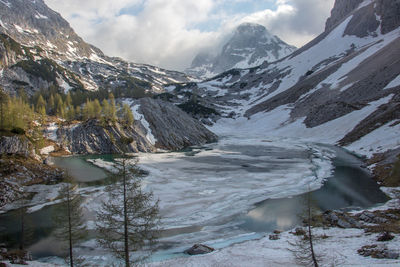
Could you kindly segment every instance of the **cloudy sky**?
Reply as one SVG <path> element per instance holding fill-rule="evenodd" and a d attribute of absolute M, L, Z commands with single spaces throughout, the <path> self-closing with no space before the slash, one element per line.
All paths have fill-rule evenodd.
<path fill-rule="evenodd" d="M 150 64 L 169 69 L 182 70 L 190 66 L 192 60 L 197 53 L 208 48 L 217 49 L 229 35 L 236 26 L 243 22 L 252 22 L 264 25 L 269 31 L 288 43 L 299 47 L 306 43 L 323 31 L 325 23 L 333 6 L 334 0 L 84 0 L 44 0 L 48 5 L 67 19 L 78 34 L 88 42 L 100 48 L 109 56 L 118 56 L 133 62 Z"/>

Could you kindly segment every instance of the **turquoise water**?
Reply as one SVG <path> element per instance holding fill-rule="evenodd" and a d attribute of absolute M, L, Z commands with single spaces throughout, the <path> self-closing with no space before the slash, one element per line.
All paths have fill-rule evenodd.
<path fill-rule="evenodd" d="M 306 206 L 308 194 L 303 194 L 292 197 L 277 199 L 268 199 L 257 204 L 245 214 L 241 213 L 234 216 L 226 221 L 216 222 L 220 225 L 194 225 L 190 227 L 170 229 L 162 232 L 162 237 L 175 240 L 166 242 L 161 241 L 157 257 L 167 258 L 180 253 L 182 246 L 187 246 L 181 238 L 186 234 L 195 234 L 203 227 L 212 226 L 222 226 L 221 231 L 225 233 L 238 231 L 238 227 L 241 232 L 256 233 L 244 238 L 252 238 L 266 232 L 270 232 L 276 229 L 283 230 L 290 229 L 301 223 L 301 216 Z M 370 207 L 387 201 L 387 197 L 379 190 L 379 186 L 372 180 L 370 175 L 362 166 L 362 161 L 340 148 L 329 147 L 335 151 L 337 156 L 333 161 L 334 173 L 324 184 L 321 188 L 310 193 L 313 204 L 317 210 L 324 211 L 330 209 L 354 209 Z M 60 245 L 52 236 L 52 231 L 56 227 L 51 218 L 58 212 L 57 205 L 44 207 L 40 210 L 26 215 L 26 220 L 30 230 L 29 247 L 35 258 L 54 256 L 59 256 L 63 254 Z M 86 160 L 100 158 L 107 161 L 111 161 L 117 156 L 113 155 L 104 155 L 100 156 L 79 156 L 55 158 L 53 160 L 56 166 L 67 169 L 69 173 L 76 181 L 80 183 L 80 187 L 96 187 L 113 182 L 109 173 L 87 162 Z M 15 248 L 18 244 L 20 231 L 19 222 L 19 211 L 15 210 L 0 215 L 0 243 L 6 242 Z M 219 163 L 245 169 L 251 172 L 269 172 L 268 168 L 264 169 L 259 167 L 245 164 L 240 160 L 236 162 L 229 161 Z M 243 154 L 250 155 L 256 153 L 267 153 L 252 146 L 235 147 Z M 307 157 L 307 154 L 293 155 L 292 151 L 281 150 L 277 155 L 277 160 L 295 157 Z M 236 237 L 230 237 L 223 241 L 208 244 L 218 247 L 237 242 Z M 191 161 L 196 159 L 193 155 L 202 149 L 211 149 L 207 148 L 188 149 L 182 152 Z M 216 159 L 204 156 L 203 160 L 214 162 Z M 190 170 L 194 171 L 205 171 L 203 170 Z"/>

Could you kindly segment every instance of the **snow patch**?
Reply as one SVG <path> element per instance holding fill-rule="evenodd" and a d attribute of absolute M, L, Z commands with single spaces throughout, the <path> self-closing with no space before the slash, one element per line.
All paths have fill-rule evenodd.
<path fill-rule="evenodd" d="M 115 174 L 119 172 L 120 171 L 116 168 L 114 163 L 112 162 L 107 161 L 100 159 L 87 159 L 87 162 L 89 162 L 96 166 L 101 168 L 107 170 L 107 171 Z"/>
<path fill-rule="evenodd" d="M 399 86 L 400 86 L 400 75 L 399 75 L 389 83 L 384 89 L 388 89 L 393 88 Z"/>
<path fill-rule="evenodd" d="M 48 19 L 48 17 L 44 15 L 42 15 L 42 14 L 38 12 L 35 16 L 36 19 Z"/>
<path fill-rule="evenodd" d="M 55 150 L 54 146 L 50 145 L 52 146 L 48 146 L 43 148 L 39 150 L 39 153 L 42 155 L 48 155 L 50 153 L 55 151 Z"/>
<path fill-rule="evenodd" d="M 393 149 L 400 148 L 400 120 L 396 120 L 387 123 L 376 129 L 350 145 L 346 147 L 346 148 L 359 154 L 365 155 L 370 158 L 376 153 L 383 153 L 389 150 Z"/>
<path fill-rule="evenodd" d="M 123 101 L 126 103 L 131 106 L 131 109 L 133 113 L 135 120 L 139 120 L 146 130 L 146 139 L 154 146 L 157 140 L 152 133 L 150 126 L 150 125 L 145 118 L 144 115 L 139 112 L 140 105 L 135 105 L 132 107 L 132 102 L 127 101 Z"/>
<path fill-rule="evenodd" d="M 11 6 L 12 6 L 10 2 L 6 1 L 0 0 L 0 4 L 1 3 L 5 5 L 9 8 L 11 8 Z"/>
<path fill-rule="evenodd" d="M 381 105 L 388 103 L 393 98 L 393 93 L 385 98 L 372 102 L 361 110 L 357 110 L 336 119 L 312 128 L 307 128 L 303 122 L 304 118 L 297 119 L 293 123 L 290 118 L 291 107 L 287 105 L 279 107 L 267 113 L 258 113 L 254 115 L 249 119 L 245 118 L 231 119 L 219 119 L 217 123 L 210 127 L 210 130 L 219 135 L 228 135 L 234 131 L 237 135 L 246 136 L 252 135 L 265 136 L 288 137 L 307 141 L 334 144 L 341 139 L 357 125 L 361 121 L 377 109 Z"/>
<path fill-rule="evenodd" d="M 64 93 L 66 94 L 72 89 L 74 88 L 62 78 L 58 77 L 56 79 L 59 86 L 64 89 Z"/>
<path fill-rule="evenodd" d="M 57 131 L 59 127 L 55 124 L 57 123 L 50 123 L 48 127 L 45 130 L 45 136 L 46 138 L 56 142 L 58 141 Z"/>

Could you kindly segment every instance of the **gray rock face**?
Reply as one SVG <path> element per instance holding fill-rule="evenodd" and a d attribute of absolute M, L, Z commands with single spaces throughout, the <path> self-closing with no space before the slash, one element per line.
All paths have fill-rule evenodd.
<path fill-rule="evenodd" d="M 7 137 L 8 136 L 3 136 L 1 137 L 0 138 L 0 153 L 3 154 L 18 155 L 29 156 L 30 152 L 29 151 L 29 142 L 17 136 L 13 136 Z"/>
<path fill-rule="evenodd" d="M 154 147 L 152 145 L 146 138 L 146 131 L 140 123 L 136 121 L 133 126 L 124 127 L 117 123 L 114 125 L 110 124 L 105 126 L 95 119 L 72 126 L 60 128 L 57 132 L 57 135 L 65 138 L 67 144 L 67 148 L 73 153 L 80 154 L 109 154 L 127 152 L 150 152 L 154 151 Z M 123 138 L 133 138 L 133 142 L 127 146 L 123 142 Z"/>
<path fill-rule="evenodd" d="M 336 0 L 333 9 L 332 9 L 330 18 L 327 19 L 325 27 L 325 31 L 330 31 L 335 27 L 357 7 L 364 0 Z"/>
<path fill-rule="evenodd" d="M 214 142 L 217 140 L 217 136 L 204 127 L 204 126 L 174 105 L 160 100 L 155 100 L 148 98 L 140 99 L 140 111 L 143 115 L 150 125 L 152 132 L 157 140 L 156 147 L 171 150 L 178 150 L 188 146 L 204 144 L 208 142 Z"/>
<path fill-rule="evenodd" d="M 75 125 L 61 128 L 57 131 L 57 135 L 66 141 L 67 147 L 72 153 L 83 154 L 107 154 L 127 152 L 154 152 L 157 148 L 169 150 L 178 150 L 188 146 L 199 145 L 217 140 L 217 136 L 208 130 L 200 123 L 178 108 L 174 105 L 160 100 L 156 100 L 149 98 L 144 98 L 139 100 L 140 107 L 139 110 L 149 124 L 152 133 L 157 141 L 154 145 L 147 137 L 149 133 L 137 117 L 133 125 L 129 126 L 123 126 L 117 123 L 116 124 L 102 125 L 98 120 L 92 120 Z M 126 146 L 123 141 L 127 138 L 132 138 L 133 142 Z"/>
<path fill-rule="evenodd" d="M 288 55 L 293 52 L 296 48 L 285 43 L 276 36 L 271 35 L 264 26 L 257 24 L 245 23 L 238 26 L 232 37 L 223 47 L 222 51 L 216 56 L 204 52 L 196 56 L 192 63 L 191 68 L 186 71 L 187 73 L 205 78 L 221 73 L 233 68 L 248 68 L 257 66 L 261 64 L 265 61 L 275 61 Z"/>

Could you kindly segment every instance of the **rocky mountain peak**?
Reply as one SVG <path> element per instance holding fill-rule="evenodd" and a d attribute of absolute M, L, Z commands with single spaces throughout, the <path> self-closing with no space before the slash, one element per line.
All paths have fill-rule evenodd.
<path fill-rule="evenodd" d="M 259 24 L 246 22 L 241 24 L 236 28 L 235 33 L 238 34 L 249 34 L 253 35 L 259 33 L 263 33 L 268 32 L 266 28 L 263 26 Z"/>
<path fill-rule="evenodd" d="M 193 61 L 190 69 L 187 70 L 188 73 L 197 76 L 204 78 L 208 78 L 233 68 L 248 68 L 257 66 L 266 61 L 270 62 L 275 61 L 293 52 L 296 48 L 285 43 L 276 36 L 270 34 L 264 26 L 253 23 L 243 23 L 236 28 L 233 33 L 232 36 L 224 45 L 221 52 L 215 56 L 210 53 L 204 52 L 197 55 Z"/>
<path fill-rule="evenodd" d="M 18 42 L 26 46 L 39 46 L 49 52 L 53 58 L 62 60 L 76 58 L 89 57 L 93 54 L 102 55 L 100 50 L 84 42 L 74 31 L 66 20 L 58 13 L 49 8 L 42 0 L 17 0 L 15 1 L 5 0 L 0 2 L 0 6 L 4 6 L 0 10 L 0 32 L 4 33 L 10 36 Z"/>

